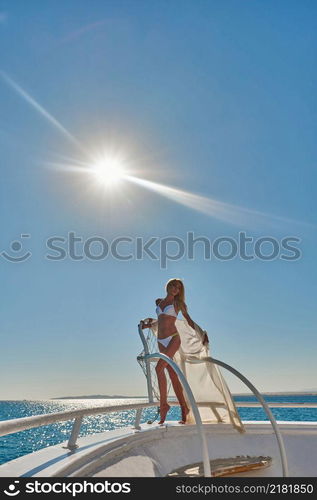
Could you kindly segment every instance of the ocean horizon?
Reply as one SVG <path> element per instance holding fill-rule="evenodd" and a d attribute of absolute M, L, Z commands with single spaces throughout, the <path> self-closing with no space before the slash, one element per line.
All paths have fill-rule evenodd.
<path fill-rule="evenodd" d="M 95 399 L 145 399 L 149 397 L 146 395 L 137 396 L 133 395 L 79 395 L 77 396 L 61 396 L 57 397 L 37 398 L 15 398 L 11 399 L 5 398 L 0 398 L 0 402 L 7 401 L 43 401 L 66 400 Z M 261 395 L 266 396 L 310 396 L 317 396 L 317 390 L 311 389 L 313 390 L 291 391 L 260 391 Z M 249 392 L 239 392 L 237 393 L 233 392 L 231 393 L 234 398 L 240 397 L 253 397 L 256 399 L 254 395 Z"/>

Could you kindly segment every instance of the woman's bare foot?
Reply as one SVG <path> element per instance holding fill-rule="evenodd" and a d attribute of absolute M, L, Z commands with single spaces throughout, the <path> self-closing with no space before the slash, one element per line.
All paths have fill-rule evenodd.
<path fill-rule="evenodd" d="M 182 418 L 180 422 L 179 420 L 179 424 L 185 424 L 186 422 L 187 416 L 190 410 L 189 409 L 187 406 L 188 405 L 181 405 L 181 410 Z"/>
<path fill-rule="evenodd" d="M 165 405 L 160 406 L 160 412 L 161 420 L 159 422 L 160 426 L 161 425 L 165 422 L 166 416 L 170 408 L 170 405 L 166 403 L 167 404 L 163 404 Z"/>

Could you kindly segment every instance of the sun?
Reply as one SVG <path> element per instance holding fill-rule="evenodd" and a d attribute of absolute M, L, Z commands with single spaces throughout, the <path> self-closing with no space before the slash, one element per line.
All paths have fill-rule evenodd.
<path fill-rule="evenodd" d="M 123 179 L 126 173 L 124 168 L 123 161 L 118 158 L 110 156 L 106 156 L 96 162 L 92 167 L 91 171 L 94 177 L 96 182 L 106 188 L 115 186 Z"/>

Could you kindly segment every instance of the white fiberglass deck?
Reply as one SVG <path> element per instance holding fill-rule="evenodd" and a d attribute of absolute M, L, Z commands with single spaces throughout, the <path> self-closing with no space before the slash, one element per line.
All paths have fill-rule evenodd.
<path fill-rule="evenodd" d="M 79 448 L 72 451 L 66 449 L 67 442 L 41 450 L 9 462 L 0 466 L 0 476 L 15 477 L 25 476 L 30 477 L 52 476 L 63 477 L 162 477 L 179 467 L 201 461 L 201 450 L 197 436 L 197 429 L 195 425 L 180 425 L 174 422 L 167 422 L 165 426 L 142 424 L 140 430 L 128 427 L 81 438 L 78 441 Z M 238 477 L 272 476 L 282 476 L 281 462 L 274 432 L 268 422 L 245 422 L 246 434 L 239 434 L 228 424 L 204 425 L 207 438 L 210 459 L 225 458 L 247 455 L 259 455 L 272 457 L 272 464 L 267 468 L 246 473 L 241 473 Z M 303 423 L 279 422 L 279 427 L 284 439 L 288 461 L 290 477 L 302 477 L 317 476 L 317 422 Z"/>

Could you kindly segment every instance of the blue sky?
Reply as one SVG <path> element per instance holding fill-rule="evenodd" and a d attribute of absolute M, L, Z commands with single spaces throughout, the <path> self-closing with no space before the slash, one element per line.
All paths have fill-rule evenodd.
<path fill-rule="evenodd" d="M 1 65 L 0 69 L 1 227 L 0 251 L 17 257 L 30 250 L 31 258 L 15 264 L 0 256 L 2 289 L 1 312 L 1 399 L 43 398 L 87 394 L 146 394 L 145 379 L 135 359 L 141 348 L 136 325 L 141 318 L 155 315 L 155 299 L 164 295 L 164 286 L 169 277 L 183 278 L 190 316 L 210 333 L 212 355 L 236 367 L 262 391 L 285 391 L 316 388 L 316 139 L 316 3 L 312 1 L 141 1 L 32 1 L 25 3 L 10 0 L 0 2 Z M 184 239 L 189 231 L 213 241 L 220 237 L 237 238 L 241 230 L 254 239 L 269 236 L 279 242 L 290 235 L 299 239 L 300 258 L 296 260 L 221 260 L 214 258 L 204 260 L 202 247 L 197 244 L 194 261 L 185 257 L 170 262 L 162 270 L 159 261 L 148 258 L 119 261 L 110 256 L 102 260 L 47 260 L 46 239 L 53 236 L 64 237 L 71 231 L 84 240 L 98 236 L 110 242 L 116 237 L 144 238 L 173 236 Z M 90 173 L 74 172 L 69 165 L 91 166 L 88 159 L 108 151 L 120 154 L 132 176 L 194 194 L 194 207 L 177 202 L 189 200 L 182 192 L 174 199 L 124 179 L 116 189 L 102 189 L 93 182 Z M 223 203 L 224 210 L 213 212 L 206 198 Z M 239 383 L 227 377 L 233 391 L 243 390 Z M 9 248 L 13 241 L 24 243 L 20 252 Z M 64 170 L 51 167 L 55 163 L 64 164 Z M 132 249 L 121 244 L 122 253 Z"/>

